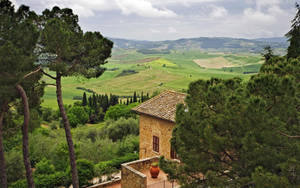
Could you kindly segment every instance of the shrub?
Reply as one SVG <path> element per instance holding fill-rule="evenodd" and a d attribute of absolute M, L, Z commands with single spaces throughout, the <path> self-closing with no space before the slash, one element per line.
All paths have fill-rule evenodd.
<path fill-rule="evenodd" d="M 131 110 L 131 109 L 139 104 L 140 103 L 133 103 L 129 105 L 128 106 L 124 104 L 119 104 L 112 106 L 110 106 L 108 110 L 106 112 L 104 119 L 106 120 L 111 119 L 116 120 L 122 117 L 126 118 L 130 118 L 131 117 L 135 118 L 136 116 Z"/>
<path fill-rule="evenodd" d="M 47 174 L 39 175 L 35 176 L 34 180 L 37 188 L 51 188 L 60 186 L 65 185 L 66 185 L 66 173 L 64 172 L 58 172 L 51 174 Z"/>
<path fill-rule="evenodd" d="M 118 156 L 117 154 L 119 149 L 119 143 L 117 142 L 112 142 L 111 140 L 107 139 L 96 139 L 95 142 L 90 141 L 92 140 L 87 139 L 86 140 L 82 140 L 82 141 L 78 143 L 79 149 L 78 158 L 83 158 L 91 161 L 95 163 L 97 163 L 100 161 L 104 161 L 109 160 Z"/>
<path fill-rule="evenodd" d="M 47 122 L 51 122 L 53 119 L 54 113 L 56 112 L 53 112 L 51 108 L 44 108 L 44 107 L 41 109 L 42 113 L 42 119 Z"/>
<path fill-rule="evenodd" d="M 126 155 L 128 153 L 138 152 L 139 150 L 139 136 L 131 135 L 128 136 L 120 142 L 118 152 L 117 154 L 120 156 Z"/>
<path fill-rule="evenodd" d="M 26 179 L 23 179 L 19 180 L 13 183 L 8 187 L 10 188 L 27 188 L 27 183 Z"/>
<path fill-rule="evenodd" d="M 66 143 L 59 143 L 55 148 L 51 157 L 53 163 L 56 169 L 60 171 L 65 171 L 69 164 L 69 154 L 68 147 Z"/>
<path fill-rule="evenodd" d="M 107 161 L 101 162 L 95 165 L 95 173 L 98 177 L 99 176 L 106 174 L 111 174 L 115 169 L 119 169 L 121 168 L 121 164 L 132 161 L 137 160 L 139 158 L 138 154 L 133 154 L 131 153 L 124 156 Z"/>
<path fill-rule="evenodd" d="M 36 175 L 34 176 L 34 180 L 36 187 L 37 188 L 51 188 L 60 186 L 64 185 L 67 186 L 67 184 L 66 179 L 67 181 L 66 173 L 64 172 L 57 172 L 52 174 Z M 22 179 L 13 183 L 8 187 L 12 188 L 27 188 L 27 183 L 26 179 Z"/>
<path fill-rule="evenodd" d="M 80 159 L 76 161 L 78 173 L 79 182 L 80 186 L 88 185 L 89 184 L 88 181 L 92 179 L 94 176 L 94 167 L 93 163 L 85 159 Z M 68 167 L 67 172 L 69 175 L 69 180 L 71 179 L 70 172 L 70 167 Z"/>
<path fill-rule="evenodd" d="M 55 122 L 51 122 L 49 125 L 51 129 L 52 130 L 58 129 L 57 128 L 57 124 L 59 123 Z"/>
<path fill-rule="evenodd" d="M 76 128 L 79 123 L 80 125 L 79 119 L 76 117 L 77 116 L 72 113 L 68 113 L 67 115 L 70 125 L 70 126 L 74 128 L 75 126 Z"/>
<path fill-rule="evenodd" d="M 114 141 L 123 139 L 125 137 L 130 134 L 137 135 L 139 134 L 139 131 L 138 120 L 131 118 L 127 119 L 123 118 L 120 118 L 120 119 L 116 121 L 112 121 L 108 122 L 106 129 L 108 136 L 108 137 Z"/>
<path fill-rule="evenodd" d="M 80 106 L 74 106 L 70 108 L 67 113 L 69 120 L 70 124 L 72 127 L 76 127 L 79 124 L 84 124 L 88 122 L 89 118 L 89 116 L 84 107 Z"/>
<path fill-rule="evenodd" d="M 36 175 L 42 175 L 49 174 L 53 174 L 55 171 L 54 165 L 50 163 L 50 161 L 45 158 L 42 158 L 44 159 L 36 164 L 36 169 L 34 173 Z"/>
<path fill-rule="evenodd" d="M 18 150 L 14 149 L 10 151 L 5 153 L 6 165 L 7 171 L 7 175 L 8 183 L 11 183 L 16 181 L 25 177 L 25 171 L 24 167 L 22 154 L 20 150 Z"/>

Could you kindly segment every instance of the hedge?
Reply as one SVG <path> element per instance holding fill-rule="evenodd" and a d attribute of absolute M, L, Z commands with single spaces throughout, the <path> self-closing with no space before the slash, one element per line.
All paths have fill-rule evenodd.
<path fill-rule="evenodd" d="M 118 158 L 107 161 L 104 161 L 99 163 L 95 165 L 95 172 L 98 176 L 111 173 L 115 169 L 119 169 L 121 168 L 121 164 L 132 161 L 139 159 L 139 157 L 138 153 L 135 154 L 131 153 L 129 154 L 125 154 L 127 155 Z"/>

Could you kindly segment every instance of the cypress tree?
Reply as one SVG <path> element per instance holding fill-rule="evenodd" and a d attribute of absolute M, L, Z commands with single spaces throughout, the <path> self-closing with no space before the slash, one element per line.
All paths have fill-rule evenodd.
<path fill-rule="evenodd" d="M 92 100 L 91 95 L 88 99 L 89 103 L 88 102 L 89 107 L 92 107 Z"/>
<path fill-rule="evenodd" d="M 141 102 L 144 102 L 144 96 L 142 91 L 141 96 Z"/>
<path fill-rule="evenodd" d="M 133 97 L 133 102 L 137 102 L 137 97 L 136 92 L 134 92 Z"/>
<path fill-rule="evenodd" d="M 86 106 L 87 104 L 87 99 L 85 91 L 83 94 L 82 105 L 82 106 Z"/>

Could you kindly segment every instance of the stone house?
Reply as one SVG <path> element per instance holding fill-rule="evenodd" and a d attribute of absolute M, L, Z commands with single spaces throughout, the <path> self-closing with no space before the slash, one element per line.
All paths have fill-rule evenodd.
<path fill-rule="evenodd" d="M 175 182 L 171 182 L 167 179 L 167 175 L 161 170 L 158 178 L 152 178 L 149 169 L 153 162 L 158 162 L 160 156 L 163 156 L 168 159 L 176 159 L 176 153 L 171 147 L 170 140 L 172 136 L 172 131 L 175 125 L 176 108 L 177 104 L 183 103 L 186 96 L 186 94 L 167 90 L 132 109 L 135 112 L 140 115 L 140 121 L 139 125 L 140 129 L 140 133 L 139 160 L 134 161 L 122 164 L 121 174 L 121 178 L 111 182 L 95 185 L 90 188 L 164 188 L 179 188 L 180 186 Z"/>
<path fill-rule="evenodd" d="M 186 94 L 168 90 L 163 92 L 147 101 L 132 109 L 132 110 L 140 115 L 140 125 L 139 123 L 140 131 L 140 135 L 139 158 L 142 159 L 148 158 L 156 156 L 163 156 L 168 159 L 176 159 L 176 155 L 175 151 L 171 148 L 170 140 L 172 136 L 172 131 L 175 125 L 176 106 L 180 103 L 184 103 L 184 101 Z"/>

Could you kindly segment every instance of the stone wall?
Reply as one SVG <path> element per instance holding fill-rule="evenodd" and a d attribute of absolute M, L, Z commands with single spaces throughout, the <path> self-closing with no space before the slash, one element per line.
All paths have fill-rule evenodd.
<path fill-rule="evenodd" d="M 106 182 L 105 182 L 91 186 L 87 187 L 90 188 L 105 188 L 116 184 L 120 184 L 121 183 L 121 179 L 116 179 L 118 180 L 113 180 Z"/>
<path fill-rule="evenodd" d="M 157 118 L 150 116 L 142 114 L 140 114 L 140 143 L 139 158 L 142 159 L 151 157 L 156 156 L 163 156 L 167 159 L 171 159 L 171 147 L 170 140 L 172 136 L 172 131 L 174 127 L 175 123 Z M 159 137 L 159 151 L 158 153 L 153 151 L 153 136 L 155 136 Z"/>
<path fill-rule="evenodd" d="M 157 157 L 152 157 L 154 158 L 149 158 L 135 161 L 123 164 L 122 163 L 121 178 L 121 187 L 124 188 L 146 188 L 147 186 L 147 176 L 144 174 L 140 172 L 144 170 L 145 169 L 149 169 L 151 164 L 154 162 L 157 162 L 159 158 Z"/>

